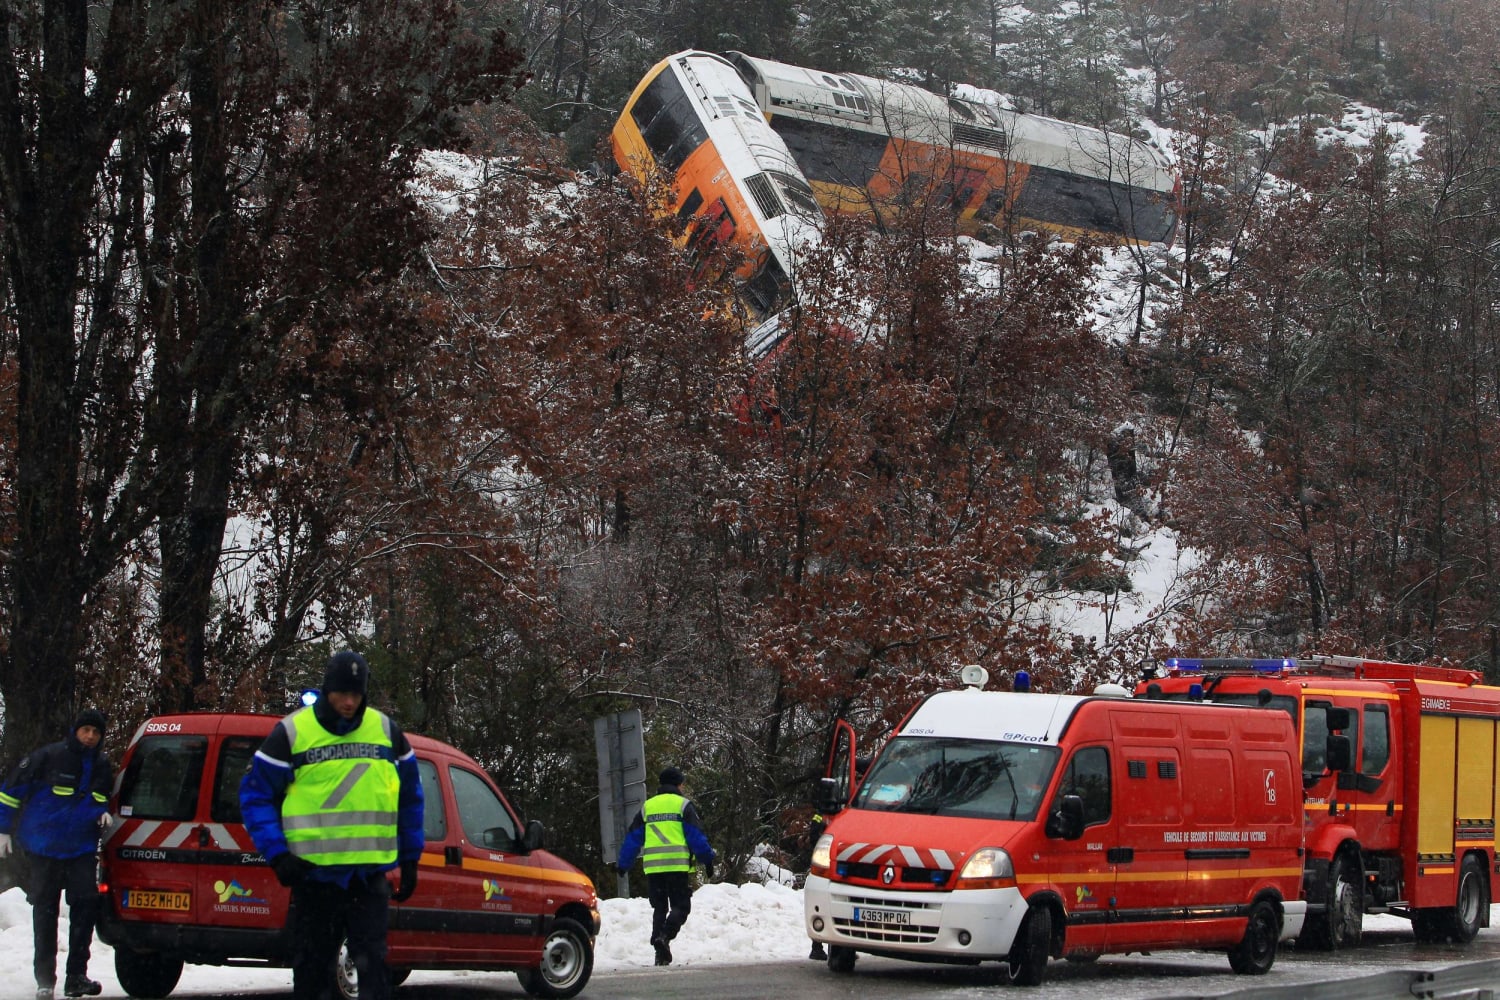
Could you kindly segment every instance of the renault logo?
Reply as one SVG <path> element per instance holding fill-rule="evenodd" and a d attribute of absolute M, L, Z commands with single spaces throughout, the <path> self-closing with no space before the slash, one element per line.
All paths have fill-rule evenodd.
<path fill-rule="evenodd" d="M 892 884 L 896 875 L 896 870 L 893 864 L 888 863 L 883 870 L 881 876 L 882 882 L 886 885 Z"/>

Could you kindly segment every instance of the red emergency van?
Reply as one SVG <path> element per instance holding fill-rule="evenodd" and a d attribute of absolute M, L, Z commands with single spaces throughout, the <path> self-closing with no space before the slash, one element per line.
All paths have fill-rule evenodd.
<path fill-rule="evenodd" d="M 238 790 L 251 758 L 279 717 L 269 715 L 193 713 L 155 717 L 138 728 L 125 752 L 111 806 L 115 821 L 101 852 L 100 890 L 104 897 L 98 935 L 115 949 L 117 979 L 132 997 L 165 997 L 175 988 L 184 964 L 290 966 L 293 947 L 286 930 L 290 891 L 281 886 L 242 826 Z M 439 741 L 411 734 L 425 798 L 425 843 L 415 895 L 391 906 L 388 963 L 397 984 L 415 969 L 515 970 L 525 991 L 539 997 L 568 998 L 582 991 L 592 971 L 594 942 L 600 927 L 595 886 L 580 870 L 541 848 L 541 823 L 524 823 L 482 768 L 467 755 Z M 359 993 L 351 962 L 339 964 L 339 988 L 347 1000 Z"/>
<path fill-rule="evenodd" d="M 835 777 L 825 780 L 825 808 L 837 807 L 854 790 L 816 845 L 803 899 L 808 936 L 828 944 L 828 965 L 835 971 L 851 971 L 858 953 L 954 963 L 1000 962 L 1012 982 L 1040 984 L 1049 958 L 1180 948 L 1225 950 L 1235 972 L 1264 974 L 1274 963 L 1278 943 L 1300 932 L 1307 907 L 1300 899 L 1302 826 L 1297 733 L 1286 713 L 1264 709 L 1131 699 L 1124 691 L 1098 697 L 985 691 L 983 670 L 967 668 L 968 689 L 931 695 L 910 713 L 855 786 L 853 732 L 844 726 L 831 754 Z"/>

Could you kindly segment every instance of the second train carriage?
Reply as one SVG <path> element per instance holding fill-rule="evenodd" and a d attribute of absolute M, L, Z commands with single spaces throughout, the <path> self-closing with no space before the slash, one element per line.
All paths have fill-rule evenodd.
<path fill-rule="evenodd" d="M 620 168 L 642 179 L 659 170 L 671 181 L 667 209 L 683 220 L 687 245 L 695 247 L 730 244 L 745 256 L 736 274 L 740 282 L 740 298 L 754 320 L 765 320 L 788 302 L 800 249 L 819 240 L 824 214 L 810 187 L 780 136 L 770 127 L 735 68 L 724 57 L 690 49 L 657 62 L 636 87 L 611 133 L 613 154 Z"/>
<path fill-rule="evenodd" d="M 1113 242 L 1169 242 L 1176 224 L 1171 207 L 1177 180 L 1166 159 L 1146 144 L 1121 134 L 1006 109 L 987 101 L 940 96 L 920 87 L 853 74 L 837 74 L 732 52 L 727 55 L 744 79 L 755 101 L 784 140 L 825 210 L 899 222 L 900 213 L 925 206 L 947 205 L 960 232 L 976 233 L 986 225 L 1012 230 L 1037 229 L 1072 238 L 1088 235 Z"/>

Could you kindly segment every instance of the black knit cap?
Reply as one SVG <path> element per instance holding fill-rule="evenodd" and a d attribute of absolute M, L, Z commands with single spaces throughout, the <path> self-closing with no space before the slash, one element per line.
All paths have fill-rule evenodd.
<path fill-rule="evenodd" d="M 333 692 L 349 692 L 356 693 L 363 697 L 367 695 L 369 669 L 365 660 L 359 653 L 349 650 L 345 650 L 334 654 L 327 663 L 322 684 L 322 692 L 326 695 Z"/>
<path fill-rule="evenodd" d="M 659 773 L 659 784 L 673 786 L 679 786 L 684 782 L 685 778 L 683 771 L 675 766 L 668 766 Z"/>
<path fill-rule="evenodd" d="M 74 721 L 71 731 L 76 733 L 77 729 L 87 726 L 93 726 L 103 733 L 107 727 L 107 719 L 102 711 L 91 707 L 81 711 Z"/>

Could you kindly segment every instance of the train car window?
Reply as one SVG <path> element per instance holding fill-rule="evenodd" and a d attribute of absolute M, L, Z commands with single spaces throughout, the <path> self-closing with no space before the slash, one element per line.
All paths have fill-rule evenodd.
<path fill-rule="evenodd" d="M 1116 200 L 1117 191 L 1107 181 L 1062 172 L 1053 169 L 1033 166 L 1016 202 L 1015 212 L 1018 216 L 1047 225 L 1094 230 L 1109 235 L 1123 235 L 1124 227 Z"/>
<path fill-rule="evenodd" d="M 1108 235 L 1151 241 L 1164 241 L 1170 237 L 1175 220 L 1159 195 L 1144 189 L 1041 167 L 1032 167 L 1015 205 L 1015 215 L 1047 225 L 1088 229 Z"/>
<path fill-rule="evenodd" d="M 959 117 L 968 121 L 975 121 L 975 112 L 961 100 L 950 98 L 948 102 L 949 107 L 952 112 Z"/>
<path fill-rule="evenodd" d="M 758 318 L 768 315 L 775 310 L 779 303 L 785 301 L 790 291 L 790 283 L 783 268 L 774 256 L 767 253 L 757 271 L 745 284 L 743 290 L 745 299 Z"/>
<path fill-rule="evenodd" d="M 1165 195 L 1144 188 L 1132 187 L 1128 189 L 1128 230 L 1135 239 L 1170 243 L 1174 235 L 1177 221 Z"/>
<path fill-rule="evenodd" d="M 704 199 L 700 190 L 695 187 L 691 191 L 676 214 L 679 221 L 685 223 L 696 214 L 704 203 Z"/>
<path fill-rule="evenodd" d="M 707 131 L 693 102 L 673 73 L 664 70 L 643 91 L 631 108 L 631 115 L 658 165 L 664 170 L 675 173 L 692 153 L 707 139 Z"/>
<path fill-rule="evenodd" d="M 774 180 L 780 190 L 783 200 L 792 212 L 804 218 L 815 221 L 821 219 L 822 213 L 812 189 L 802 178 L 784 172 L 772 170 L 766 172 L 767 176 Z"/>
<path fill-rule="evenodd" d="M 854 129 L 778 116 L 771 121 L 809 181 L 864 188 L 877 174 L 889 140 L 887 136 Z"/>

